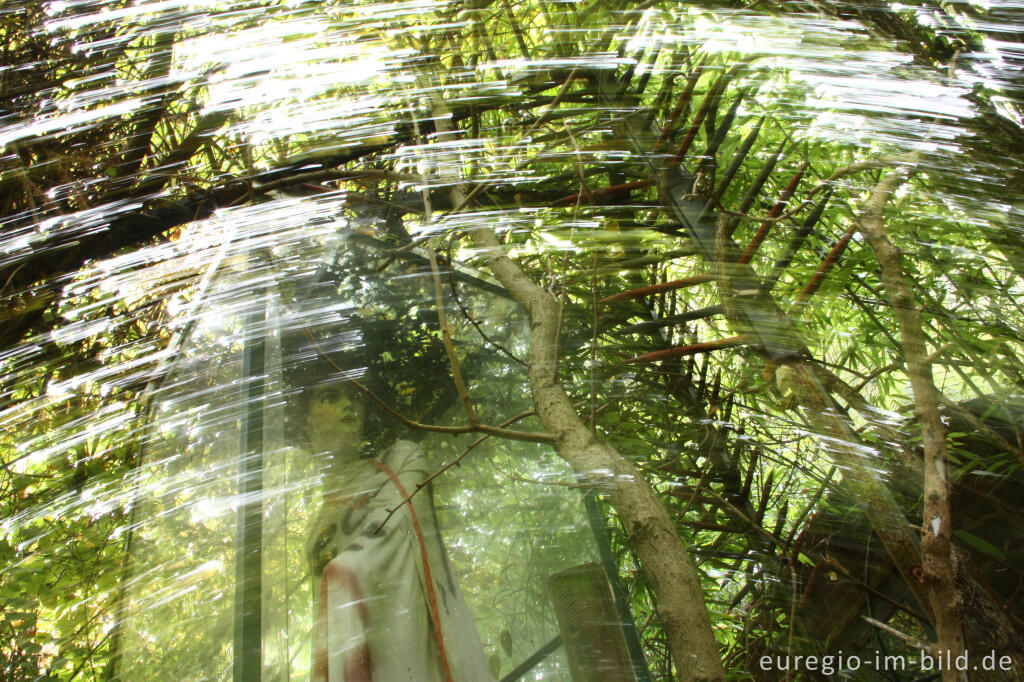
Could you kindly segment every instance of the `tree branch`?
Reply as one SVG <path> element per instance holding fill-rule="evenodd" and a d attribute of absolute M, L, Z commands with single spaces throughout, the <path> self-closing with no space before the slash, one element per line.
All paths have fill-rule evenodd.
<path fill-rule="evenodd" d="M 369 388 L 355 380 L 347 381 L 372 400 L 377 406 L 409 428 L 420 430 L 452 434 L 481 433 L 508 439 L 529 442 L 554 443 L 555 439 L 551 434 L 540 432 L 524 432 L 482 424 L 455 426 L 444 426 L 419 423 L 406 417 L 386 403 Z"/>
<path fill-rule="evenodd" d="M 389 509 L 387 515 L 375 532 L 379 533 L 388 520 L 403 506 L 411 501 L 413 497 L 440 475 L 454 466 L 459 465 L 468 454 L 492 435 L 485 434 L 472 442 L 457 456 L 432 473 L 425 479 L 416 485 L 415 490 L 406 497 L 394 509 Z M 499 427 L 506 427 L 526 417 L 536 415 L 535 411 L 531 410 L 519 414 L 503 422 Z"/>
<path fill-rule="evenodd" d="M 560 383 L 557 375 L 559 314 L 558 302 L 551 293 L 535 284 L 505 252 L 492 228 L 482 227 L 471 232 L 470 237 L 499 281 L 527 311 L 533 323 L 528 361 L 530 386 L 537 415 L 551 433 L 558 454 L 593 484 L 607 490 L 612 505 L 621 517 L 658 600 L 658 611 L 680 674 L 683 680 L 724 682 L 725 674 L 709 619 L 698 574 L 686 546 L 663 504 L 636 468 L 613 448 L 595 437 L 580 417 Z M 435 98 L 432 109 L 440 140 L 445 141 L 455 137 L 449 112 Z M 459 210 L 469 203 L 471 195 L 460 182 L 451 182 L 451 203 Z"/>
<path fill-rule="evenodd" d="M 901 252 L 889 240 L 884 225 L 884 207 L 895 190 L 907 180 L 909 172 L 905 166 L 886 175 L 864 203 L 858 222 L 880 265 L 883 286 L 889 295 L 900 332 L 907 372 L 921 425 L 924 454 L 924 498 L 922 546 L 924 584 L 929 593 L 937 635 L 936 652 L 948 652 L 954 659 L 963 652 L 962 601 L 956 588 L 952 559 L 952 527 L 946 434 L 939 410 L 939 392 L 935 386 L 922 326 L 922 318 L 906 276 Z M 943 681 L 954 682 L 959 678 L 956 670 L 943 670 Z"/>

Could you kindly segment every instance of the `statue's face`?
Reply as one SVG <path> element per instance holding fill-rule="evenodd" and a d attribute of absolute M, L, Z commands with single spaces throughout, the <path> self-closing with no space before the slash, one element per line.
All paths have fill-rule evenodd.
<path fill-rule="evenodd" d="M 365 416 L 363 402 L 351 389 L 337 385 L 327 385 L 314 388 L 308 412 L 305 418 L 306 432 L 309 438 L 311 447 L 314 452 L 329 452 L 337 454 L 345 454 L 355 452 L 363 434 Z"/>

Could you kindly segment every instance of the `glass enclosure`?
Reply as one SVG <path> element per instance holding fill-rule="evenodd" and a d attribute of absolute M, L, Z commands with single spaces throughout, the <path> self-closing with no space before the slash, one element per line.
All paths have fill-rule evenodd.
<path fill-rule="evenodd" d="M 150 433 L 134 480 L 130 551 L 120 596 L 115 675 L 121 679 L 399 680 L 572 679 L 565 649 L 584 652 L 579 679 L 635 679 L 624 627 L 598 542 L 608 543 L 591 495 L 547 445 L 454 432 L 467 421 L 448 364 L 435 304 L 435 283 L 446 289 L 449 332 L 460 341 L 458 363 L 482 379 L 466 387 L 483 421 L 529 432 L 533 418 L 521 366 L 507 356 L 525 355 L 523 315 L 500 287 L 472 272 L 442 268 L 435 277 L 420 252 L 386 260 L 372 228 L 340 215 L 326 215 L 316 224 L 302 224 L 270 245 L 253 236 L 225 244 L 223 258 L 202 293 L 190 303 L 192 320 L 166 380 L 153 393 Z M 583 570 L 590 582 L 563 586 L 566 577 Z M 410 423 L 439 425 L 434 431 L 410 427 Z M 605 634 L 582 632 L 589 622 Z M 508 355 L 488 351 L 499 344 Z M 620 649 L 607 649 L 609 635 Z"/>

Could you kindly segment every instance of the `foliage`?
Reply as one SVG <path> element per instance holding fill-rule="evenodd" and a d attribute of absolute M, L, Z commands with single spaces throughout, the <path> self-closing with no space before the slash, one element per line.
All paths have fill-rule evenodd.
<path fill-rule="evenodd" d="M 961 586 L 973 619 L 971 585 L 983 581 L 1015 629 L 1024 615 L 1018 530 L 1023 441 L 1016 395 L 1023 389 L 1021 288 L 1021 83 L 1004 10 L 961 3 L 709 3 L 439 3 L 426 9 L 409 4 L 236 2 L 229 6 L 143 5 L 114 1 L 44 6 L 26 2 L 0 14 L 6 61 L 0 103 L 3 318 L 0 355 L 2 535 L 0 662 L 10 679 L 102 677 L 111 659 L 132 498 L 123 489 L 143 450 L 173 447 L 144 425 L 158 381 L 172 375 L 182 336 L 192 333 L 212 263 L 265 247 L 283 260 L 295 234 L 328 234 L 343 216 L 354 234 L 392 252 L 396 305 L 359 292 L 380 266 L 367 254 L 319 268 L 327 287 L 373 313 L 382 347 L 399 338 L 408 352 L 373 354 L 381 375 L 399 375 L 417 386 L 389 386 L 389 402 L 415 420 L 440 421 L 454 400 L 428 264 L 418 260 L 434 236 L 441 263 L 474 268 L 473 280 L 495 287 L 465 236 L 494 228 L 524 270 L 562 303 L 560 378 L 584 419 L 644 473 L 696 556 L 716 637 L 732 676 L 771 679 L 755 667 L 762 653 L 826 650 L 835 644 L 815 638 L 813 604 L 827 574 L 872 607 L 853 555 L 875 562 L 865 514 L 841 490 L 853 477 L 844 451 L 858 449 L 861 469 L 878 473 L 913 526 L 921 526 L 920 448 L 902 341 L 876 259 L 857 228 L 862 205 L 882 177 L 916 151 L 915 171 L 885 210 L 886 230 L 904 258 L 950 432 L 957 546 L 969 568 Z M 478 288 L 451 280 L 444 291 L 460 340 L 486 329 L 485 352 L 459 356 L 483 421 L 497 424 L 517 412 L 495 395 L 488 373 L 515 375 L 525 353 L 508 310 L 476 300 Z M 613 541 L 653 672 L 674 679 L 657 601 L 623 531 Z M 430 98 L 443 98 L 462 137 L 439 146 Z M 929 636 L 914 601 L 904 594 L 893 623 L 914 636 Z M 856 440 L 824 434 L 816 415 L 838 407 Z M 454 207 L 443 179 L 459 172 L 476 194 L 471 205 Z M 888 637 L 851 626 L 835 632 L 853 647 Z M 794 364 L 811 367 L 830 402 L 800 383 Z M 756 292 L 745 287 L 736 260 L 746 249 Z M 480 465 L 472 485 L 506 478 Z M 694 345 L 736 337 L 735 343 L 704 353 Z M 520 454 L 497 444 L 487 463 Z M 443 476 L 453 500 L 465 479 Z M 984 516 L 999 513 L 1010 519 L 996 531 Z M 488 510 L 480 522 L 501 525 L 501 511 Z M 248 296 L 246 274 L 232 296 Z"/>

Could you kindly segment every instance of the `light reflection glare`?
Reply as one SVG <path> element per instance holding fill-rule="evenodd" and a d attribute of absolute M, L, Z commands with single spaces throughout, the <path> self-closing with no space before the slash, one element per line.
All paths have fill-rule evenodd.
<path fill-rule="evenodd" d="M 461 361 L 485 367 L 468 384 L 495 423 L 530 405 L 521 365 L 530 353 L 529 323 L 508 299 L 481 294 L 499 288 L 469 236 L 493 228 L 510 258 L 533 267 L 547 293 L 560 300 L 561 371 L 583 414 L 602 421 L 587 427 L 614 442 L 686 524 L 712 524 L 735 510 L 695 496 L 720 461 L 706 452 L 719 436 L 736 448 L 735 468 L 750 467 L 744 493 L 779 546 L 798 538 L 797 515 L 835 503 L 820 486 L 867 475 L 893 488 L 917 485 L 893 463 L 918 457 L 909 387 L 898 342 L 866 356 L 895 326 L 862 231 L 848 239 L 861 280 L 827 283 L 811 308 L 789 308 L 805 281 L 786 273 L 772 292 L 748 286 L 737 295 L 773 294 L 806 336 L 809 352 L 871 403 L 848 418 L 857 438 L 819 432 L 806 405 L 783 409 L 761 352 L 709 355 L 681 362 L 629 363 L 636 345 L 683 346 L 744 331 L 736 319 L 691 314 L 718 305 L 722 285 L 649 180 L 695 127 L 685 162 L 720 178 L 728 165 L 703 154 L 737 92 L 747 93 L 721 149 L 731 153 L 765 115 L 762 134 L 729 195 L 713 197 L 693 181 L 697 215 L 733 205 L 777 148 L 782 160 L 748 213 L 762 217 L 804 159 L 813 184 L 846 163 L 882 154 L 922 152 L 916 176 L 893 193 L 894 241 L 918 259 L 909 275 L 935 286 L 920 303 L 937 338 L 959 323 L 968 334 L 928 345 L 940 391 L 954 398 L 1003 389 L 1020 349 L 1020 266 L 993 236 L 1020 237 L 1022 221 L 1003 160 L 977 151 L 983 97 L 1012 125 L 1022 121 L 1015 86 L 1020 44 L 991 37 L 938 69 L 857 22 L 816 16 L 650 3 L 633 13 L 560 2 L 479 9 L 436 0 L 353 3 L 98 0 L 44 3 L 40 35 L 57 56 L 20 65 L 41 87 L 0 111 L 1 199 L 23 195 L 0 232 L 2 324 L 45 311 L 45 332 L 28 331 L 0 351 L 3 484 L 11 512 L 0 524 L 16 580 L 37 571 L 74 584 L 73 600 L 39 605 L 42 622 L 62 622 L 39 663 L 53 661 L 68 624 L 91 617 L 112 640 L 114 619 L 132 620 L 142 669 L 172 641 L 190 663 L 189 638 L 208 639 L 209 678 L 223 677 L 232 624 L 238 511 L 258 503 L 267 531 L 267 601 L 275 601 L 282 679 L 308 677 L 312 598 L 305 547 L 323 479 L 287 411 L 300 396 L 282 361 L 296 335 L 329 328 L 338 353 L 360 351 L 359 320 L 405 325 L 405 338 L 378 355 L 409 376 L 396 400 L 415 410 L 416 380 L 447 388 L 451 378 L 412 368 L 438 332 L 426 240 L 445 245 L 443 266 L 477 282 L 481 291 L 445 280 Z M 516 631 L 515 657 L 553 634 L 550 614 L 523 607 L 568 560 L 596 560 L 591 541 L 579 542 L 575 495 L 580 483 L 549 450 L 492 441 L 437 481 L 438 513 L 473 609 L 499 614 L 480 626 L 487 648 L 508 671 L 512 657 L 500 642 L 502 627 Z M 799 555 L 786 575 L 749 557 L 776 557 L 741 532 L 721 535 L 730 567 L 716 562 L 717 540 L 695 531 L 689 537 L 707 579 L 744 598 L 717 615 L 725 632 L 800 577 Z M 864 173 L 828 184 L 834 202 L 789 269 L 811 273 L 855 219 L 878 177 Z M 653 140 L 636 139 L 634 120 L 650 122 L 643 135 L 658 136 L 693 65 L 706 64 L 694 91 L 702 98 L 739 57 L 748 59 L 709 121 L 695 125 L 696 98 L 656 155 Z M 245 429 L 259 409 L 265 426 L 260 492 L 241 493 L 238 482 Z M 1010 30 L 970 16 L 1000 3 L 978 2 L 939 21 L 915 6 L 892 3 L 893 10 L 949 32 Z M 710 275 L 706 285 L 602 307 L 597 290 Z M 782 262 L 802 214 L 782 224 L 750 262 L 760 274 Z M 469 441 L 424 440 L 436 461 L 453 462 Z M 644 87 L 601 98 L 600 84 L 629 71 Z M 431 105 L 440 98 L 462 137 L 442 139 Z M 602 468 L 587 472 L 591 484 L 634 483 L 634 477 Z M 684 379 L 701 404 L 681 407 L 670 380 Z M 647 186 L 603 202 L 599 188 L 639 182 Z M 626 535 L 616 535 L 616 560 L 636 571 Z M 452 213 L 453 195 L 477 183 L 476 201 Z M 664 646 L 655 616 L 644 626 L 653 651 Z M 749 240 L 760 219 L 734 224 L 737 242 Z M 654 613 L 644 582 L 636 582 L 635 604 Z M 46 282 L 46 262 L 66 259 L 68 270 Z M 109 646 L 86 627 L 74 646 Z M 463 418 L 454 398 L 429 414 Z M 368 363 L 361 360 L 335 374 L 363 376 Z M 267 367 L 248 369 L 261 342 Z M 565 661 L 550 659 L 548 673 L 559 680 Z M 505 15 L 525 17 L 518 36 Z M 0 66 L 5 85 L 21 71 Z M 729 523 L 752 522 L 745 507 Z M 415 244 L 383 255 L 411 235 Z"/>

